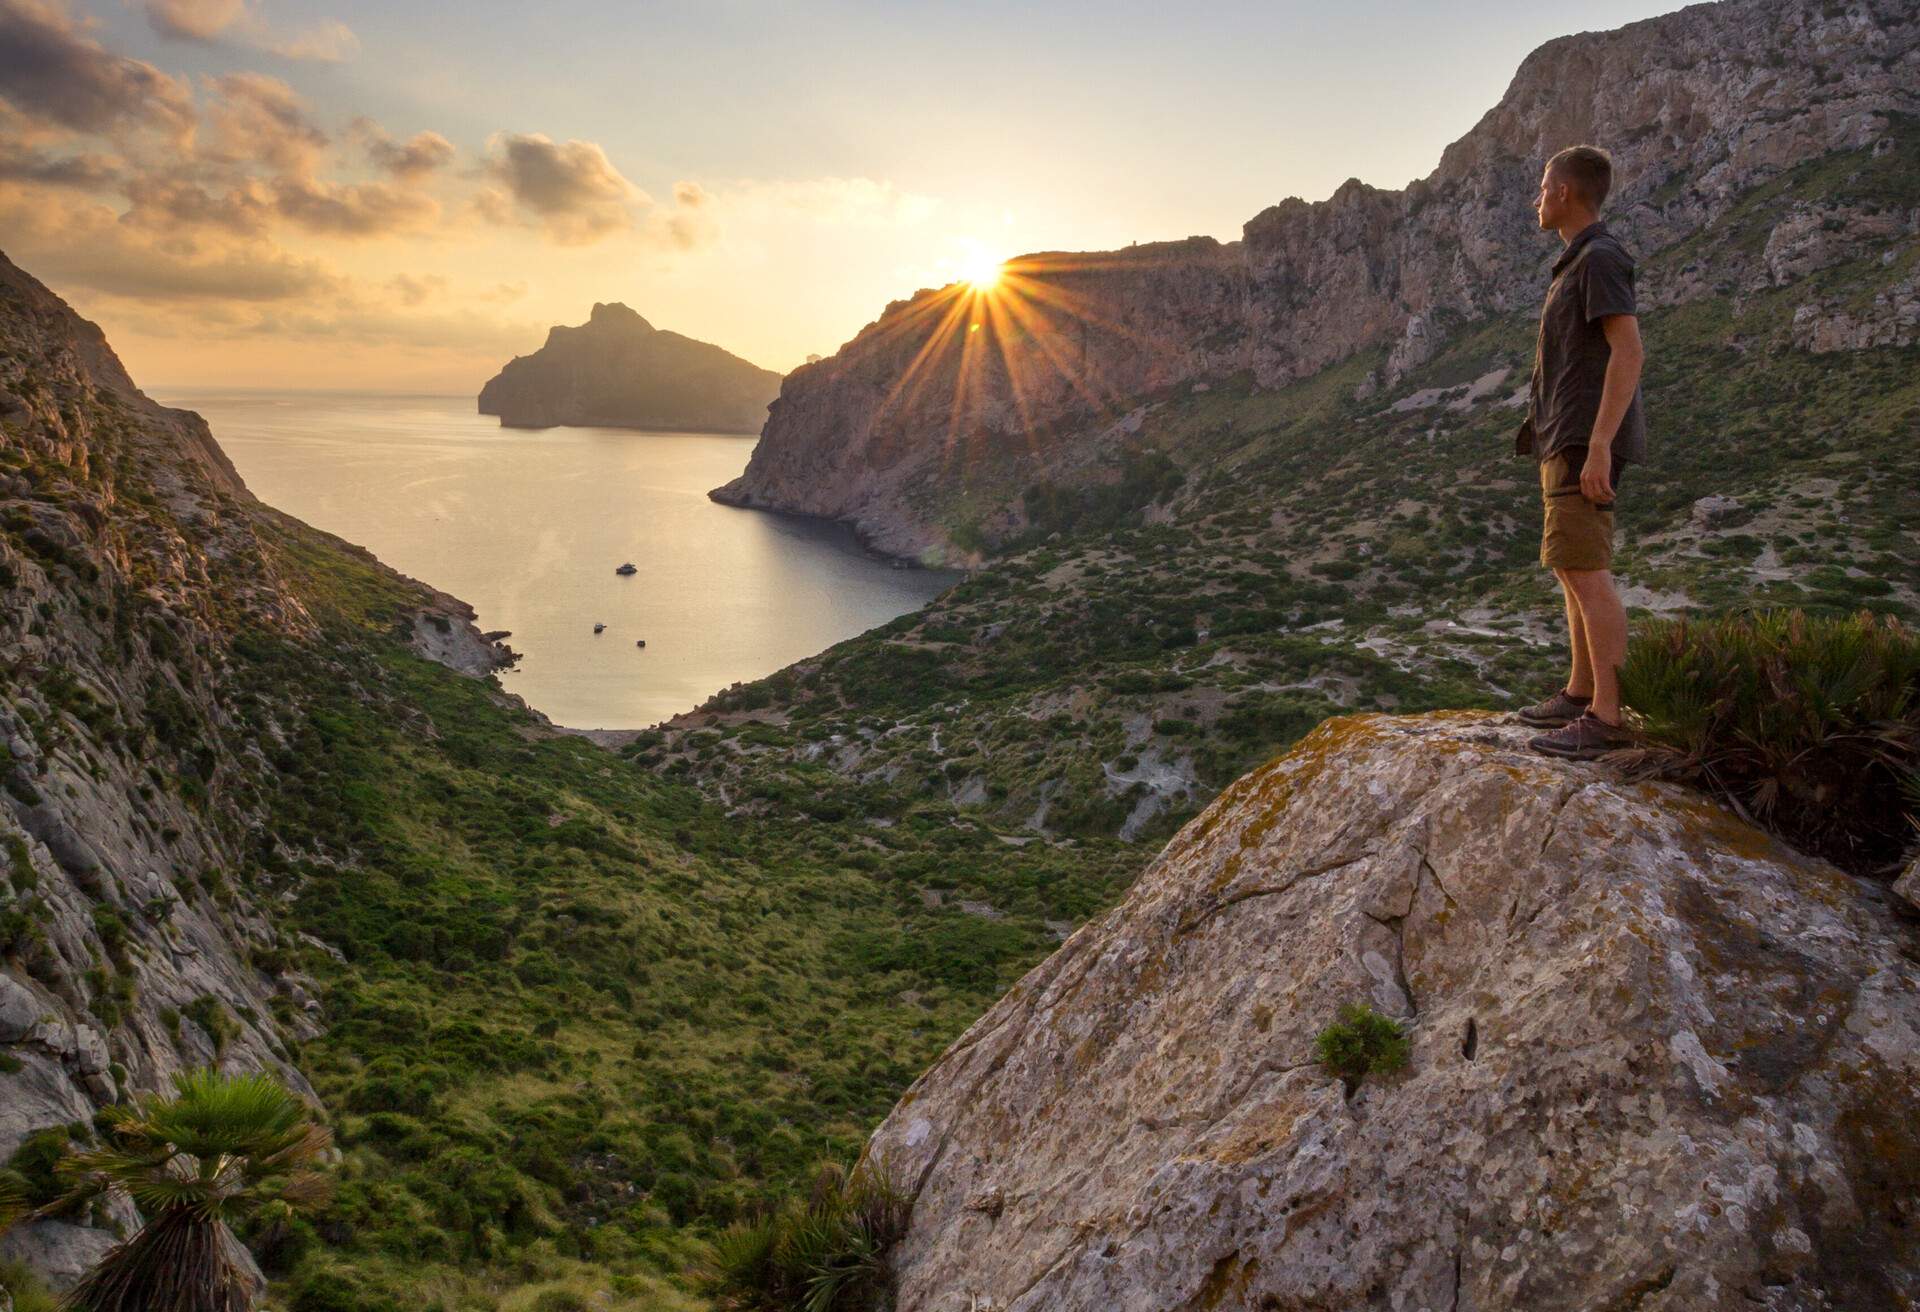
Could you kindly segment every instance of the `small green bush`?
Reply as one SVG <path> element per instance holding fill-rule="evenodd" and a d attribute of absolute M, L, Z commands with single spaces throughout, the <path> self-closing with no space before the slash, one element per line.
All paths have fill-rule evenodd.
<path fill-rule="evenodd" d="M 1708 788 L 1798 847 L 1860 874 L 1888 866 L 1912 839 L 1912 798 L 1903 795 L 1920 759 L 1920 638 L 1889 617 L 1865 613 L 1843 618 L 1813 618 L 1798 611 L 1774 611 L 1701 621 L 1663 620 L 1644 624 L 1621 672 L 1623 700 L 1638 714 L 1653 771 Z"/>
<path fill-rule="evenodd" d="M 223 1053 L 240 1029 L 219 999 L 210 994 L 200 996 L 179 1010 L 180 1014 L 197 1024 L 214 1043 L 216 1054 Z"/>
<path fill-rule="evenodd" d="M 1348 1003 L 1340 1008 L 1337 1020 L 1320 1031 L 1315 1040 L 1315 1055 L 1324 1067 L 1354 1087 L 1370 1073 L 1387 1074 L 1402 1069 L 1408 1062 L 1411 1047 L 1400 1023 L 1375 1011 L 1368 1005 Z"/>

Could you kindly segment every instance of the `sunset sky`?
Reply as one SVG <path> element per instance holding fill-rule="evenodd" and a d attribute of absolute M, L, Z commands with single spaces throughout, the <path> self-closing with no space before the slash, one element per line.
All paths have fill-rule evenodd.
<path fill-rule="evenodd" d="M 623 300 L 651 320 L 783 371 L 848 339 L 893 299 L 954 280 L 969 263 L 1042 249 L 1088 250 L 1203 233 L 1234 240 L 1247 217 L 1290 194 L 1319 200 L 1349 176 L 1395 188 L 1432 170 L 1442 149 L 1494 103 L 1529 49 L 1594 22 L 1591 7 L 1566 0 L 1353 0 L 1349 3 L 766 3 L 749 0 L 304 4 L 251 0 L 0 0 L 0 249 L 101 324 L 145 386 L 276 386 L 471 393 L 510 356 L 538 348 L 549 324 L 582 322 L 594 300 Z M 1642 0 L 1608 7 L 1606 27 L 1679 7 Z"/>

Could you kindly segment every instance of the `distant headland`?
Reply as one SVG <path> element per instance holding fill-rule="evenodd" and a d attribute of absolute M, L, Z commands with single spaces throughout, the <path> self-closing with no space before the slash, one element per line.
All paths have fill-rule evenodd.
<path fill-rule="evenodd" d="M 478 412 L 499 416 L 503 425 L 517 427 L 606 426 L 722 432 L 759 433 L 768 407 L 779 393 L 782 375 L 749 363 L 718 346 L 657 328 L 623 303 L 595 303 L 587 324 L 553 327 L 543 348 L 531 355 L 514 358 L 479 391 Z"/>

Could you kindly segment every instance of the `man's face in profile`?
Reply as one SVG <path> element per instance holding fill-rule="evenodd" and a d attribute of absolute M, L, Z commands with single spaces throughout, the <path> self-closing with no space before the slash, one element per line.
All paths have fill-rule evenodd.
<path fill-rule="evenodd" d="M 1536 211 L 1539 227 L 1543 230 L 1553 230 L 1559 227 L 1569 207 L 1570 188 L 1563 182 L 1556 179 L 1550 167 L 1543 170 L 1539 191 L 1536 201 Z"/>

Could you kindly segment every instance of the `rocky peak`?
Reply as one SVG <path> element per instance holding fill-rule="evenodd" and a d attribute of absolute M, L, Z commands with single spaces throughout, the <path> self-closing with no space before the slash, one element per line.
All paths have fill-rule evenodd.
<path fill-rule="evenodd" d="M 916 1195 L 911 1231 L 896 1252 L 900 1312 L 1302 1308 L 1714 1310 L 1908 1306 L 1919 1295 L 1920 981 L 1913 927 L 1895 917 L 1883 890 L 1791 851 L 1695 795 L 1529 754 L 1519 731 L 1481 714 L 1330 720 L 1291 752 L 1238 781 L 1175 838 L 1116 908 L 1083 927 L 970 1028 L 905 1095 L 868 1145 Z M 1407 1024 L 1413 1054 L 1405 1070 L 1348 1087 L 1314 1061 L 1314 1037 L 1345 1003 L 1364 1003 Z"/>
<path fill-rule="evenodd" d="M 590 314 L 589 325 L 605 329 L 617 329 L 639 332 L 649 332 L 656 331 L 650 323 L 623 303 L 594 303 Z"/>
<path fill-rule="evenodd" d="M 61 403 L 80 395 L 110 397 L 114 405 L 140 420 L 136 442 L 143 437 L 156 444 L 150 454 L 182 477 L 169 488 L 185 508 L 197 507 L 202 499 L 223 496 L 249 498 L 241 478 L 197 414 L 158 405 L 138 389 L 97 325 L 85 319 L 0 253 L 0 338 L 9 353 L 11 370 L 1 371 L 0 420 L 9 420 L 11 437 L 22 444 L 39 443 L 49 452 L 85 462 L 98 446 L 79 413 Z"/>

